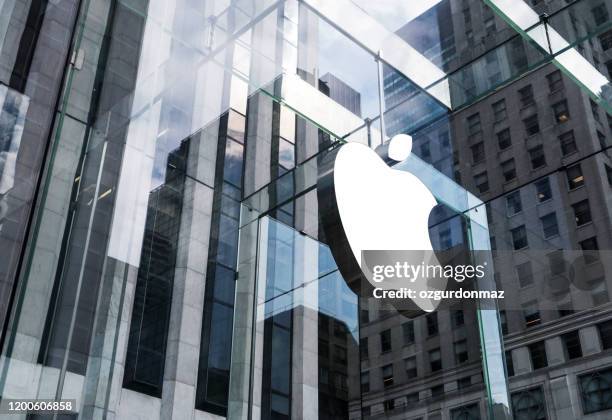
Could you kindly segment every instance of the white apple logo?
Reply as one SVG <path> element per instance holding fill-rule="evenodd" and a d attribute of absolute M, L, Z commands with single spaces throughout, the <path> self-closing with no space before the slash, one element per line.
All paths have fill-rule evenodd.
<path fill-rule="evenodd" d="M 332 182 L 335 203 L 322 203 L 325 211 L 337 207 L 336 220 L 332 216 L 327 223 L 323 223 L 328 242 L 342 274 L 356 277 L 350 273 L 350 265 L 356 262 L 362 270 L 361 254 L 365 250 L 399 250 L 430 251 L 429 256 L 433 255 L 433 249 L 429 236 L 428 221 L 431 210 L 437 205 L 437 201 L 427 187 L 414 174 L 392 169 L 381 159 L 377 153 L 366 146 L 358 143 L 349 143 L 340 147 L 335 155 L 331 159 L 323 176 L 327 175 L 327 181 L 318 185 L 324 190 Z M 440 300 L 418 298 L 418 291 L 432 289 L 425 277 L 412 283 L 401 284 L 383 281 L 378 283 L 367 277 L 368 282 L 374 287 L 393 291 L 401 287 L 406 287 L 415 291 L 417 296 L 413 301 L 420 309 L 429 312 L 437 308 Z M 412 140 L 409 135 L 401 134 L 392 138 L 386 149 L 389 158 L 396 161 L 405 160 L 411 154 Z M 347 249 L 347 244 L 353 258 L 345 257 Z M 447 285 L 437 282 L 435 289 L 443 288 Z M 319 191 L 319 201 L 324 198 L 325 191 Z M 438 264 L 437 260 L 428 259 L 427 264 Z M 332 225 L 341 223 L 341 229 Z M 345 236 L 346 240 L 338 237 Z"/>

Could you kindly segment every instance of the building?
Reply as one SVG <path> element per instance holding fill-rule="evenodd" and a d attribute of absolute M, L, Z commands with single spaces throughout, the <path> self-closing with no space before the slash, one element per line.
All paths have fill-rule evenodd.
<path fill-rule="evenodd" d="M 19 0 L 0 4 L 0 292 L 0 396 L 4 399 L 72 399 L 76 406 L 64 418 L 171 419 L 353 419 L 608 418 L 612 408 L 612 313 L 609 292 L 612 239 L 612 189 L 610 80 L 612 67 L 611 5 L 606 0 L 520 2 L 531 23 L 521 22 L 497 1 L 447 0 L 406 8 L 398 1 L 391 10 L 364 0 L 329 2 L 304 1 L 114 2 L 106 0 L 38 2 Z M 430 237 L 436 251 L 485 249 L 496 267 L 487 280 L 507 293 L 497 309 L 465 300 L 413 318 L 380 300 L 359 296 L 340 274 L 321 225 L 317 184 L 320 158 L 346 141 L 376 146 L 399 132 L 411 134 L 418 173 L 439 201 L 429 220 Z M 369 223 L 384 215 L 385 202 Z"/>

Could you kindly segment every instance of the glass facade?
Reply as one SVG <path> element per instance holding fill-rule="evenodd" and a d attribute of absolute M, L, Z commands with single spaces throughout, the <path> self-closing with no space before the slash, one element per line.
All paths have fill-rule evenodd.
<path fill-rule="evenodd" d="M 0 0 L 0 398 L 5 399 L 73 399 L 77 404 L 67 418 L 228 419 L 502 419 L 607 418 L 611 415 L 612 315 L 609 290 L 612 279 L 612 154 L 612 3 L 608 0 L 425 0 L 416 2 L 349 0 L 116 0 Z M 435 252 L 479 251 L 489 268 L 478 288 L 504 290 L 504 300 L 459 301 L 428 314 L 411 315 L 379 299 L 363 297 L 355 284 L 341 275 L 326 233 L 319 177 L 325 156 L 353 141 L 375 148 L 399 133 L 412 136 L 412 155 L 392 168 L 414 174 L 431 190 L 438 204 L 429 216 L 429 235 Z M 389 200 L 365 224 L 384 217 Z"/>

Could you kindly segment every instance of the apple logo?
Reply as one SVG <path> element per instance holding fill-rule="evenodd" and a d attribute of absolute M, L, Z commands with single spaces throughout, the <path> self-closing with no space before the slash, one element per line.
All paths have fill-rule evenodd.
<path fill-rule="evenodd" d="M 377 152 L 360 143 L 347 143 L 323 155 L 319 160 L 318 196 L 322 228 L 340 272 L 351 289 L 361 297 L 371 297 L 373 289 L 396 290 L 405 287 L 414 290 L 417 295 L 420 290 L 445 290 L 446 279 L 421 277 L 410 283 L 404 279 L 379 282 L 374 281 L 370 269 L 362 264 L 362 251 L 370 250 L 391 251 L 410 251 L 413 261 L 423 261 L 427 264 L 438 264 L 429 235 L 428 223 L 430 212 L 438 204 L 431 192 L 414 174 L 389 167 Z M 380 148 L 379 153 L 393 161 L 403 161 L 409 157 L 412 147 L 412 137 L 400 133 Z M 411 311 L 430 312 L 436 309 L 440 301 L 418 297 L 402 300 L 401 306 L 404 311 L 408 302 Z M 393 305 L 400 309 L 396 304 L 397 299 L 389 299 Z"/>

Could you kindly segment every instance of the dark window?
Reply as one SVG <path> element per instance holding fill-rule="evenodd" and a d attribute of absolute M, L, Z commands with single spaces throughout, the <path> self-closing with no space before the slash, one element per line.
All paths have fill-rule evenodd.
<path fill-rule="evenodd" d="M 508 182 L 516 178 L 516 168 L 514 159 L 510 159 L 501 163 L 502 172 L 504 177 L 505 182 Z"/>
<path fill-rule="evenodd" d="M 579 242 L 581 248 L 583 252 L 583 257 L 586 264 L 589 264 L 599 260 L 599 250 L 597 238 L 595 235 L 594 237 L 588 238 L 584 240 Z"/>
<path fill-rule="evenodd" d="M 531 85 L 530 85 L 523 88 L 518 91 L 521 104 L 522 108 L 530 105 L 534 103 L 533 91 Z"/>
<path fill-rule="evenodd" d="M 539 115 L 535 114 L 523 120 L 523 122 L 525 130 L 527 136 L 531 136 L 536 134 L 539 133 L 540 129 L 539 125 L 538 116 Z"/>
<path fill-rule="evenodd" d="M 522 225 L 511 230 L 511 234 L 513 243 L 513 249 L 518 250 L 524 248 L 528 246 L 528 244 L 525 226 Z"/>
<path fill-rule="evenodd" d="M 566 269 L 566 262 L 563 255 L 563 250 L 555 250 L 547 255 L 550 271 L 554 275 L 558 275 L 564 273 Z"/>
<path fill-rule="evenodd" d="M 540 203 L 548 200 L 552 198 L 552 194 L 550 184 L 549 178 L 545 178 L 538 181 L 534 184 L 536 189 L 536 195 Z"/>
<path fill-rule="evenodd" d="M 540 313 L 538 307 L 537 300 L 523 305 L 523 314 L 526 327 L 531 327 L 537 325 L 541 323 L 541 318 Z"/>
<path fill-rule="evenodd" d="M 590 100 L 590 104 L 592 113 L 594 118 L 597 122 L 601 122 L 600 118 L 599 109 L 599 108 L 596 102 L 591 99 Z"/>
<path fill-rule="evenodd" d="M 603 50 L 606 51 L 611 48 L 612 48 L 612 30 L 610 30 L 599 36 L 599 39 Z"/>
<path fill-rule="evenodd" d="M 382 373 L 383 384 L 385 388 L 386 388 L 393 385 L 394 381 L 393 374 L 393 366 L 394 365 L 391 364 L 384 366 L 381 368 Z"/>
<path fill-rule="evenodd" d="M 279 137 L 279 164 L 285 171 L 293 169 L 295 166 L 295 145 Z"/>
<path fill-rule="evenodd" d="M 459 309 L 460 310 L 453 310 L 452 313 L 452 319 L 453 325 L 454 327 L 458 327 L 464 325 L 465 321 L 464 318 L 464 311 Z"/>
<path fill-rule="evenodd" d="M 606 5 L 607 4 L 603 3 L 596 6 L 591 10 L 595 24 L 598 26 L 603 24 L 607 22 L 609 20 L 609 16 Z"/>
<path fill-rule="evenodd" d="M 559 234 L 558 226 L 555 212 L 543 216 L 540 218 L 542 225 L 544 236 L 545 238 L 549 238 L 555 236 Z"/>
<path fill-rule="evenodd" d="M 388 399 L 390 400 L 385 400 L 383 404 L 384 406 L 384 410 L 386 413 L 391 411 L 395 409 L 395 400 L 393 399 Z"/>
<path fill-rule="evenodd" d="M 512 143 L 511 138 L 511 134 L 509 129 L 505 129 L 496 134 L 497 135 L 498 147 L 502 150 L 506 149 L 511 146 Z"/>
<path fill-rule="evenodd" d="M 361 309 L 360 312 L 360 322 L 363 324 L 365 324 L 369 323 L 369 313 L 368 309 Z"/>
<path fill-rule="evenodd" d="M 584 177 L 581 168 L 580 164 L 576 164 L 576 165 L 569 167 L 566 172 L 568 183 L 569 189 L 572 190 L 580 187 L 584 185 Z"/>
<path fill-rule="evenodd" d="M 360 355 L 362 360 L 368 359 L 369 358 L 368 339 L 369 338 L 365 337 L 360 339 Z"/>
<path fill-rule="evenodd" d="M 517 277 L 521 288 L 525 287 L 534 283 L 534 278 L 533 280 L 532 261 L 528 261 L 521 264 L 517 265 L 516 269 L 517 273 Z"/>
<path fill-rule="evenodd" d="M 591 222 L 591 215 L 590 208 L 588 200 L 584 200 L 572 205 L 574 211 L 575 219 L 577 226 L 580 226 Z"/>
<path fill-rule="evenodd" d="M 481 418 L 478 404 L 472 404 L 453 409 L 450 412 L 450 420 L 480 420 Z"/>
<path fill-rule="evenodd" d="M 465 362 L 468 361 L 467 341 L 465 340 L 461 340 L 454 343 L 455 360 L 457 364 L 460 364 Z"/>
<path fill-rule="evenodd" d="M 608 320 L 597 324 L 597 326 L 603 350 L 612 348 L 612 320 Z"/>
<path fill-rule="evenodd" d="M 569 131 L 559 136 L 559 140 L 561 147 L 561 149 L 563 156 L 570 154 L 577 151 L 577 146 L 575 140 L 573 131 Z"/>
<path fill-rule="evenodd" d="M 459 390 L 461 390 L 467 388 L 471 386 L 471 377 L 468 376 L 457 380 L 457 386 Z"/>
<path fill-rule="evenodd" d="M 582 357 L 582 350 L 578 331 L 574 331 L 560 335 L 564 345 L 566 355 L 569 360 L 578 358 Z"/>
<path fill-rule="evenodd" d="M 428 161 L 431 159 L 431 155 L 430 146 L 428 142 L 425 142 L 420 145 L 420 157 L 424 160 Z"/>
<path fill-rule="evenodd" d="M 429 351 L 429 356 L 430 366 L 431 372 L 435 372 L 442 369 L 442 366 L 440 349 L 437 349 Z"/>
<path fill-rule="evenodd" d="M 508 334 L 509 330 L 508 331 L 507 315 L 505 310 L 501 310 L 500 313 L 500 322 L 503 334 L 506 335 Z"/>
<path fill-rule="evenodd" d="M 607 143 L 605 135 L 598 130 L 596 132 L 601 149 L 605 149 L 607 147 Z"/>
<path fill-rule="evenodd" d="M 434 398 L 440 397 L 444 395 L 444 387 L 441 383 L 441 385 L 437 385 L 432 387 L 431 390 L 431 397 Z"/>
<path fill-rule="evenodd" d="M 504 98 L 492 104 L 492 107 L 494 115 L 494 119 L 496 122 L 504 120 L 507 116 L 506 105 Z"/>
<path fill-rule="evenodd" d="M 505 353 L 506 369 L 507 367 L 508 376 L 510 377 L 515 375 L 513 361 L 511 351 L 506 351 Z"/>
<path fill-rule="evenodd" d="M 522 211 L 522 204 L 520 195 L 520 191 L 516 191 L 506 196 L 506 203 L 508 215 L 513 215 L 518 213 Z"/>
<path fill-rule="evenodd" d="M 426 319 L 428 336 L 432 336 L 438 334 L 438 323 L 437 312 L 436 312 L 426 315 Z"/>
<path fill-rule="evenodd" d="M 370 377 L 369 372 L 362 372 L 361 375 L 361 393 L 365 393 L 370 391 Z"/>
<path fill-rule="evenodd" d="M 567 104 L 567 101 L 564 100 L 553 104 L 552 108 L 556 123 L 563 123 L 569 120 L 570 116 Z"/>
<path fill-rule="evenodd" d="M 414 332 L 414 325 L 413 321 L 408 321 L 403 324 L 402 325 L 403 335 L 404 345 L 412 344 L 413 343 L 415 339 Z"/>
<path fill-rule="evenodd" d="M 488 191 L 489 190 L 489 186 L 487 172 L 485 172 L 487 171 L 474 175 L 474 180 L 476 187 L 480 193 L 484 193 Z"/>
<path fill-rule="evenodd" d="M 547 77 L 550 93 L 555 92 L 563 88 L 563 81 L 561 73 L 559 70 L 557 70 L 545 76 Z"/>
<path fill-rule="evenodd" d="M 606 410 L 612 409 L 612 368 L 579 376 L 580 391 L 584 414 L 588 414 Z"/>
<path fill-rule="evenodd" d="M 479 114 L 470 115 L 467 119 L 468 130 L 468 134 L 471 135 L 475 134 L 481 131 L 481 123 Z"/>
<path fill-rule="evenodd" d="M 416 357 L 412 357 L 405 359 L 405 366 L 406 374 L 409 379 L 417 377 L 418 373 L 417 368 L 417 364 Z"/>
<path fill-rule="evenodd" d="M 544 341 L 540 341 L 529 345 L 528 348 L 532 364 L 534 370 L 540 369 L 548 366 L 547 356 L 546 353 L 545 345 Z"/>
<path fill-rule="evenodd" d="M 543 393 L 542 388 L 538 387 L 513 393 L 511 395 L 511 399 L 513 415 L 515 419 L 546 420 L 546 406 Z"/>
<path fill-rule="evenodd" d="M 415 404 L 419 402 L 419 392 L 415 392 L 407 395 L 406 398 L 408 404 Z"/>
<path fill-rule="evenodd" d="M 485 157 L 485 153 L 484 142 L 480 142 L 470 147 L 472 148 L 471 149 L 472 159 L 473 163 L 478 163 L 484 161 Z"/>
<path fill-rule="evenodd" d="M 383 353 L 390 351 L 391 351 L 392 347 L 391 340 L 391 331 L 392 330 L 389 329 L 385 330 L 380 333 L 381 351 Z"/>
<path fill-rule="evenodd" d="M 544 146 L 540 145 L 528 150 L 532 169 L 537 169 L 542 167 L 546 165 L 546 161 L 543 147 Z"/>

